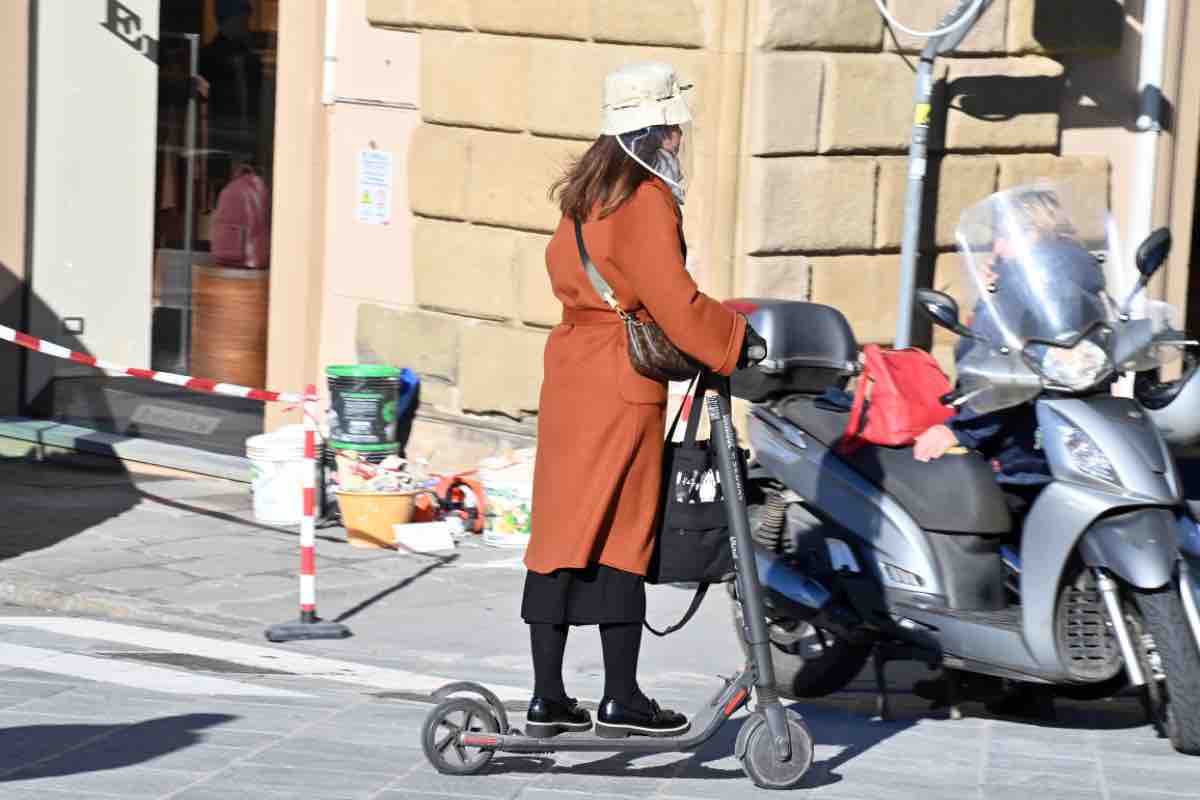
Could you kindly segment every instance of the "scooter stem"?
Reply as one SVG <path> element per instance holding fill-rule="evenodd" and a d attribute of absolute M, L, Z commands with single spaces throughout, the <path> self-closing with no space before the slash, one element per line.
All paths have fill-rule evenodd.
<path fill-rule="evenodd" d="M 749 528 L 745 488 L 738 465 L 737 440 L 732 423 L 729 402 L 721 392 L 706 390 L 706 403 L 711 429 L 711 443 L 718 468 L 730 532 L 730 542 L 736 566 L 738 596 L 742 605 L 745 627 L 758 707 L 762 709 L 779 759 L 786 762 L 791 756 L 790 734 L 785 712 L 775 687 L 775 678 L 754 547 Z"/>

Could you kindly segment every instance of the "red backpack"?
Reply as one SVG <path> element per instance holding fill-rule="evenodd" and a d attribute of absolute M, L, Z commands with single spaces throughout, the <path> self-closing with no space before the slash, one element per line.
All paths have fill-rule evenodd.
<path fill-rule="evenodd" d="M 849 454 L 865 444 L 899 447 L 911 445 L 919 435 L 931 427 L 943 423 L 953 414 L 953 410 L 942 403 L 940 399 L 951 391 L 949 380 L 929 353 L 916 348 L 896 350 L 884 349 L 877 345 L 866 345 L 863 349 L 865 364 L 854 399 L 849 423 L 841 441 L 841 450 Z"/>
<path fill-rule="evenodd" d="M 269 217 L 270 199 L 265 182 L 249 168 L 240 171 L 220 192 L 211 226 L 211 251 L 217 264 L 264 269 L 269 266 L 269 248 L 270 242 Z"/>

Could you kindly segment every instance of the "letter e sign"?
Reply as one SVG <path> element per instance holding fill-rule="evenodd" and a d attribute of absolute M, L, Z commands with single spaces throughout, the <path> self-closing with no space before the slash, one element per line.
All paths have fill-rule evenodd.
<path fill-rule="evenodd" d="M 142 19 L 140 15 L 117 0 L 108 0 L 106 18 L 100 25 L 151 61 L 157 64 L 158 52 L 158 40 L 141 33 Z"/>

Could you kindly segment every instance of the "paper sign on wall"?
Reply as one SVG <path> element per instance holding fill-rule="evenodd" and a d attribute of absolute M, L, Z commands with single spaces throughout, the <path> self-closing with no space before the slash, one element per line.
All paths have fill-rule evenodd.
<path fill-rule="evenodd" d="M 368 224 L 386 225 L 391 223 L 392 197 L 393 158 L 391 152 L 371 149 L 360 151 L 359 160 L 357 196 L 357 215 L 360 222 Z"/>

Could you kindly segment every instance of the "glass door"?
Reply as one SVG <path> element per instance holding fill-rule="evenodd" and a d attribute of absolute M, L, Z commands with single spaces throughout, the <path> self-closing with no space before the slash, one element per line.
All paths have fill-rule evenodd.
<path fill-rule="evenodd" d="M 277 4 L 265 0 L 99 0 L 85 5 L 76 0 L 39 0 L 37 11 L 33 270 L 34 334 L 119 364 L 260 387 L 265 381 Z M 30 358 L 28 400 L 36 415 L 86 427 L 241 455 L 246 437 L 262 431 L 263 409 L 259 402 L 208 395 L 46 358 Z"/>

